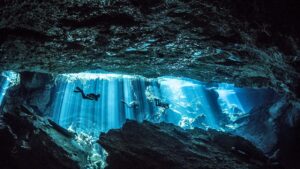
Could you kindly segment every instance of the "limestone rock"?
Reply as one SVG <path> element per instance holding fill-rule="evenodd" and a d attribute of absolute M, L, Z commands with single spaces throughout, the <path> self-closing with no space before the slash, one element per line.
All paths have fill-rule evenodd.
<path fill-rule="evenodd" d="M 122 129 L 114 130 L 110 130 L 107 134 L 102 133 L 100 137 L 99 142 L 108 153 L 107 161 L 108 165 L 107 169 L 130 169 L 137 169 L 141 168 L 150 169 L 156 168 L 157 169 L 186 169 L 201 168 L 214 169 L 218 168 L 229 169 L 241 169 L 270 168 L 267 164 L 267 159 L 260 150 L 259 150 L 248 141 L 240 137 L 212 130 L 207 131 L 197 128 L 193 130 L 184 130 L 171 124 L 163 123 L 155 124 L 145 121 L 142 124 L 134 121 L 127 121 Z"/>
<path fill-rule="evenodd" d="M 95 69 L 133 74 L 137 73 L 149 77 L 155 77 L 163 75 L 171 75 L 188 77 L 203 81 L 218 82 L 230 82 L 240 86 L 259 87 L 271 87 L 281 92 L 293 94 L 299 89 L 298 57 L 300 52 L 299 47 L 299 31 L 297 24 L 299 3 L 295 0 L 282 1 L 258 0 L 250 0 L 246 2 L 242 0 L 235 1 L 231 0 L 222 1 L 214 0 L 154 0 L 150 1 L 124 0 L 51 0 L 15 0 L 1 2 L 0 9 L 0 70 L 33 71 L 55 73 L 77 72 Z"/>
<path fill-rule="evenodd" d="M 23 168 L 40 169 L 42 168 L 47 169 L 78 169 L 83 168 L 87 163 L 88 152 L 80 147 L 73 139 L 71 133 L 58 127 L 58 125 L 53 126 L 53 122 L 49 123 L 48 120 L 37 115 L 25 106 L 23 106 L 15 112 L 5 113 L 3 117 L 0 118 L 0 155 L 1 159 L 0 164 L 0 168 L 7 169 L 25 169 Z"/>

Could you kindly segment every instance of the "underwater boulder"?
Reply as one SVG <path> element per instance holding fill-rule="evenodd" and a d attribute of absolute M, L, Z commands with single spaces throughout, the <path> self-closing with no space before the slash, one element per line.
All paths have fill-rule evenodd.
<path fill-rule="evenodd" d="M 169 168 L 176 169 L 182 169 L 205 168 L 214 169 L 218 168 L 229 169 L 235 168 L 236 169 L 260 169 L 273 168 L 268 163 L 266 158 L 261 151 L 256 148 L 252 143 L 238 136 L 234 136 L 227 133 L 220 132 L 213 130 L 208 131 L 197 128 L 192 130 L 185 130 L 172 124 L 164 123 L 155 124 L 145 121 L 142 124 L 135 121 L 127 121 L 124 126 L 120 129 L 111 130 L 107 133 L 101 133 L 99 141 L 100 145 L 108 152 L 107 163 L 108 164 L 107 169 L 138 169 L 142 168 L 147 169 L 165 169 Z"/>
<path fill-rule="evenodd" d="M 0 162 L 0 168 L 17 169 L 22 169 L 27 168 L 38 169 L 42 168 L 47 169 L 78 169 L 83 168 L 87 163 L 88 152 L 80 147 L 74 140 L 71 133 L 51 123 L 45 118 L 36 115 L 34 111 L 27 106 L 21 106 L 14 112 L 6 112 L 0 119 L 0 156 L 2 160 Z"/>

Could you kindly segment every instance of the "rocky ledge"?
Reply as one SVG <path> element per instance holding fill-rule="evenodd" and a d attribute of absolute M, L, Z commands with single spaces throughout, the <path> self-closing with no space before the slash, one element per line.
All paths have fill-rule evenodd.
<path fill-rule="evenodd" d="M 201 129 L 185 130 L 172 124 L 165 123 L 155 124 L 145 121 L 142 124 L 135 121 L 127 121 L 121 129 L 117 129 L 111 130 L 107 133 L 101 133 L 99 142 L 108 153 L 107 161 L 108 165 L 105 169 L 138 169 L 142 168 L 147 169 L 190 169 L 197 168 L 214 169 L 218 168 L 227 169 L 270 169 L 281 168 L 275 160 L 268 159 L 264 154 L 248 141 L 238 136 L 213 130 L 206 131 Z M 96 164 L 91 161 L 91 149 L 77 142 L 76 137 L 76 133 L 69 132 L 52 121 L 46 118 L 38 116 L 31 108 L 24 105 L 16 108 L 14 112 L 6 112 L 0 119 L 0 168 L 7 169 L 21 169 L 25 168 L 38 169 L 42 168 L 49 169 L 73 169 L 100 168 L 100 165 Z"/>
<path fill-rule="evenodd" d="M 265 155 L 249 142 L 242 138 L 225 133 L 212 130 L 207 131 L 197 128 L 193 130 L 184 130 L 171 124 L 163 123 L 155 124 L 145 121 L 142 124 L 134 121 L 127 121 L 122 129 L 111 130 L 107 133 L 102 133 L 98 142 L 108 151 L 107 163 L 108 163 L 107 169 L 138 169 L 142 168 L 147 169 L 165 169 L 169 168 L 176 169 L 194 169 L 198 168 L 213 169 L 260 169 L 275 168 L 275 165 L 271 166 L 268 159 L 264 156 Z"/>
<path fill-rule="evenodd" d="M 57 125 L 53 121 L 37 116 L 28 108 L 22 105 L 22 108 L 18 108 L 15 112 L 5 113 L 3 117 L 0 118 L 0 168 L 5 169 L 55 169 L 77 169 L 84 168 L 87 164 L 87 158 L 90 153 L 80 147 L 78 143 L 74 141 L 74 133 L 71 133 Z"/>

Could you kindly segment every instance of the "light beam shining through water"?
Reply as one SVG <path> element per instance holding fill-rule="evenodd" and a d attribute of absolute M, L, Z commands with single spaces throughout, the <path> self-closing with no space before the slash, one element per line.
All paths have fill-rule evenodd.
<path fill-rule="evenodd" d="M 239 116 L 247 113 L 254 107 L 264 102 L 269 95 L 270 91 L 266 89 L 257 90 L 236 88 L 232 85 L 224 84 L 206 84 L 192 79 L 171 77 L 160 77 L 156 79 L 149 79 L 139 76 L 133 76 L 116 74 L 94 73 L 80 73 L 76 74 L 64 74 L 59 76 L 56 80 L 56 92 L 51 117 L 62 126 L 67 128 L 71 126 L 76 130 L 91 134 L 97 137 L 100 132 L 106 132 L 110 129 L 119 128 L 125 123 L 126 119 L 130 119 L 139 121 L 148 120 L 154 122 L 159 122 L 163 121 L 173 123 L 184 128 L 191 128 L 196 127 L 221 129 L 225 127 L 220 121 L 220 116 L 227 116 L 233 121 L 238 120 Z M 73 92 L 76 87 L 82 88 L 85 93 L 101 94 L 99 101 L 83 99 L 80 93 Z M 170 104 L 168 109 L 156 105 L 154 99 L 158 99 L 160 102 Z M 258 96 L 262 99 L 253 99 Z"/>
<path fill-rule="evenodd" d="M 19 83 L 20 78 L 18 74 L 12 71 L 4 71 L 6 72 L 2 72 L 0 76 L 0 108 L 2 105 L 2 103 L 5 95 L 8 88 Z"/>
<path fill-rule="evenodd" d="M 170 77 L 160 77 L 156 79 L 148 79 L 140 76 L 136 76 L 102 73 L 88 73 L 66 74 L 59 75 L 55 80 L 54 98 L 51 104 L 50 117 L 59 124 L 66 128 L 70 127 L 77 131 L 81 131 L 92 135 L 98 137 L 100 132 L 106 132 L 110 129 L 119 128 L 125 123 L 126 119 L 130 119 L 139 121 L 148 120 L 154 122 L 169 122 L 184 128 L 191 128 L 195 127 L 220 129 L 227 127 L 219 116 L 225 116 L 229 118 L 231 123 L 237 120 L 242 116 L 246 115 L 255 107 L 264 104 L 268 98 L 272 98 L 276 95 L 272 90 L 264 89 L 234 88 L 234 85 L 222 83 L 220 84 L 209 84 L 186 78 Z M 7 89 L 11 86 L 18 83 L 19 79 L 19 74 L 10 71 L 2 73 L 0 77 L 0 104 L 1 104 Z M 101 95 L 98 101 L 83 99 L 80 93 L 73 92 L 76 87 L 80 87 L 86 94 L 92 93 Z M 155 98 L 161 102 L 169 104 L 168 109 L 155 105 Z"/>
<path fill-rule="evenodd" d="M 236 88 L 232 85 L 228 84 L 209 84 L 186 78 L 171 77 L 169 76 L 153 79 L 149 79 L 139 76 L 133 76 L 117 74 L 101 73 L 93 73 L 62 74 L 56 77 L 54 86 L 51 90 L 49 107 L 45 110 L 53 120 L 62 126 L 77 133 L 76 140 L 84 146 L 90 146 L 92 152 L 90 165 L 102 168 L 105 164 L 105 152 L 93 142 L 98 139 L 100 132 L 106 132 L 111 129 L 120 128 L 125 123 L 126 119 L 141 121 L 146 120 L 153 122 L 168 122 L 188 129 L 198 127 L 206 129 L 211 128 L 222 130 L 230 130 L 239 126 L 234 123 L 240 118 L 247 114 L 255 107 L 264 104 L 270 98 L 274 97 L 275 93 L 271 90 L 265 89 L 248 89 Z M 0 78 L 0 103 L 1 103 L 8 87 L 12 84 L 16 83 L 18 75 L 11 72 L 4 72 Z M 101 94 L 98 100 L 83 99 L 90 93 L 96 95 Z M 83 93 L 79 92 L 78 88 L 83 91 Z"/>

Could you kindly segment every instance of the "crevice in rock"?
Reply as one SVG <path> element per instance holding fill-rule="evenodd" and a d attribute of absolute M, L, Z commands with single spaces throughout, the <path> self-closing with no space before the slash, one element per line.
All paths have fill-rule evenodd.
<path fill-rule="evenodd" d="M 68 19 L 61 19 L 59 22 L 61 26 L 75 28 L 87 27 L 91 27 L 99 25 L 103 25 L 103 24 L 108 26 L 113 25 L 126 26 L 124 27 L 130 26 L 137 23 L 134 19 L 134 18 L 128 15 L 124 14 L 115 14 L 111 13 L 109 14 L 105 14 L 98 16 L 93 17 L 85 19 L 81 21 Z"/>
<path fill-rule="evenodd" d="M 43 33 L 38 31 L 25 28 L 19 27 L 15 27 L 17 28 L 4 28 L 0 29 L 0 33 L 1 35 L 0 40 L 0 44 L 2 41 L 2 43 L 12 37 L 19 38 L 23 39 L 36 41 L 41 42 L 49 41 L 50 40 L 54 38 L 49 36 L 48 36 Z"/>

